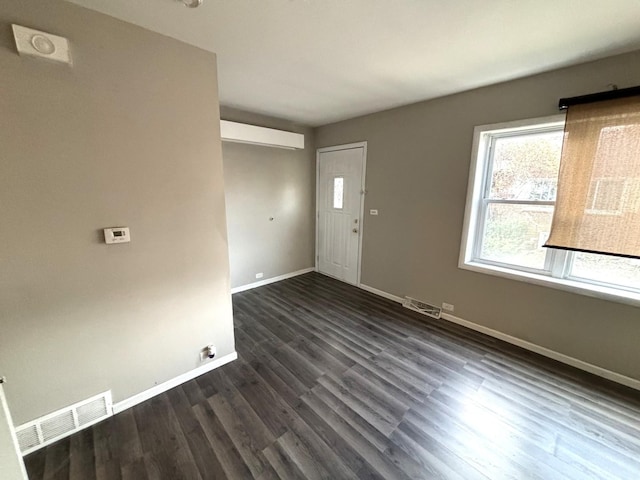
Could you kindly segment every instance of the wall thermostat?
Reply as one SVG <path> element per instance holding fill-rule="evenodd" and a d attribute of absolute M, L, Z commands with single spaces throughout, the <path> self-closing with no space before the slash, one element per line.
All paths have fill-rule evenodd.
<path fill-rule="evenodd" d="M 128 227 L 115 227 L 111 228 L 104 228 L 105 243 L 109 244 L 130 242 L 130 233 Z"/>

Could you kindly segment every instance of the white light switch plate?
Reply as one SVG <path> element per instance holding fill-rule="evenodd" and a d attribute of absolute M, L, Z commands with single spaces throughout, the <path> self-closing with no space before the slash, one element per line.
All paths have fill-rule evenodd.
<path fill-rule="evenodd" d="M 370 209 L 370 215 L 378 215 L 378 210 L 376 209 Z"/>
<path fill-rule="evenodd" d="M 67 64 L 71 64 L 71 59 L 69 51 L 69 44 L 66 38 L 14 24 L 12 26 L 16 44 L 17 50 L 20 55 L 27 55 L 46 59 Z"/>

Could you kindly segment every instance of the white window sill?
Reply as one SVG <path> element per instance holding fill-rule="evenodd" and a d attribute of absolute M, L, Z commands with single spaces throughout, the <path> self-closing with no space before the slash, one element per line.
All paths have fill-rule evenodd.
<path fill-rule="evenodd" d="M 604 286 L 587 283 L 569 279 L 556 278 L 544 275 L 532 273 L 471 261 L 458 264 L 460 268 L 477 272 L 525 282 L 557 289 L 592 297 L 630 305 L 640 307 L 640 293 L 636 293 Z"/>

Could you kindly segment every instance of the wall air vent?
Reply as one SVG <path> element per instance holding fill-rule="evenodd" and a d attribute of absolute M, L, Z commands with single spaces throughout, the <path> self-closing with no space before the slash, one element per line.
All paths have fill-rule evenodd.
<path fill-rule="evenodd" d="M 111 392 L 108 391 L 95 396 L 22 425 L 15 428 L 21 453 L 25 455 L 32 452 L 94 424 L 112 415 L 112 401 Z"/>
<path fill-rule="evenodd" d="M 403 302 L 403 306 L 407 308 L 437 319 L 441 318 L 441 308 L 418 300 L 410 297 L 405 297 Z"/>

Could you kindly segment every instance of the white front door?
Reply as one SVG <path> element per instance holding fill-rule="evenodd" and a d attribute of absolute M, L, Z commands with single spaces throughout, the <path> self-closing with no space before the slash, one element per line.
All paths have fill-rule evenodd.
<path fill-rule="evenodd" d="M 318 226 L 317 231 L 317 263 L 318 271 L 349 283 L 357 285 L 359 282 L 362 216 L 364 196 L 364 175 L 366 143 L 319 149 L 317 157 L 318 164 L 317 195 Z"/>
<path fill-rule="evenodd" d="M 27 476 L 23 461 L 17 446 L 17 440 L 13 429 L 13 425 L 4 394 L 2 382 L 0 384 L 0 478 L 4 480 L 26 480 Z"/>

